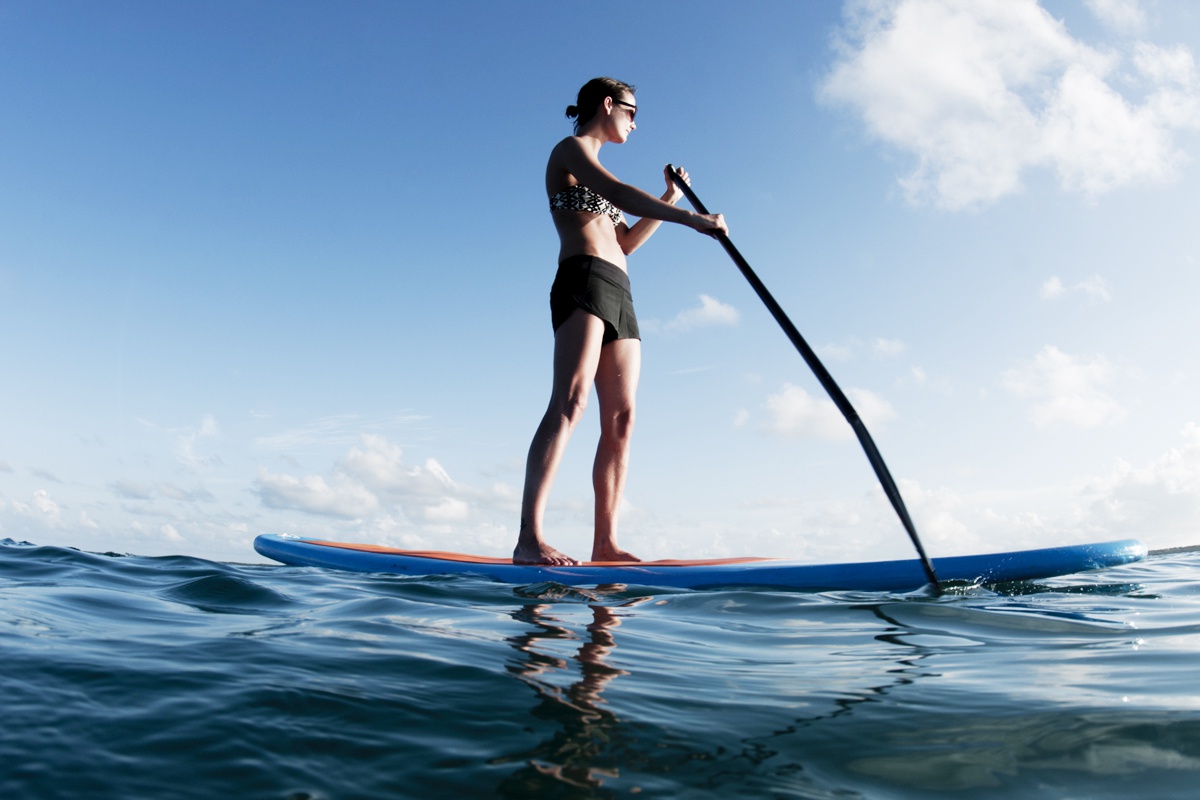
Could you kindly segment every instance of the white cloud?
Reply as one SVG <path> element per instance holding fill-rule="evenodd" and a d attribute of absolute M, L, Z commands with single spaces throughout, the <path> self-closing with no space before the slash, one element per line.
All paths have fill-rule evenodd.
<path fill-rule="evenodd" d="M 1183 157 L 1172 141 L 1176 130 L 1200 128 L 1200 90 L 1189 50 L 1180 46 L 1169 51 L 1141 41 L 1126 48 L 1131 52 L 1101 51 L 1075 38 L 1034 0 L 856 0 L 848 4 L 839 58 L 819 90 L 823 99 L 857 110 L 871 135 L 915 156 L 917 166 L 900 181 L 910 201 L 959 210 L 990 202 L 1019 190 L 1024 172 L 1038 167 L 1055 171 L 1063 187 L 1091 198 L 1129 183 L 1172 179 Z M 1129 88 L 1144 91 L 1141 101 L 1127 99 L 1113 87 L 1127 77 L 1119 70 L 1131 61 L 1141 79 Z M 1096 11 L 1114 19 L 1134 8 L 1133 4 L 1095 3 Z"/>
<path fill-rule="evenodd" d="M 404 427 L 426 420 L 427 416 L 415 414 L 399 414 L 372 419 L 365 419 L 356 414 L 346 414 L 319 418 L 303 425 L 271 436 L 260 437 L 254 440 L 255 447 L 266 450 L 287 451 L 317 446 L 332 445 L 349 446 L 360 440 L 364 428 L 377 430 Z"/>
<path fill-rule="evenodd" d="M 872 350 L 875 355 L 883 357 L 893 357 L 902 354 L 908 348 L 903 341 L 892 339 L 876 338 L 872 344 Z"/>
<path fill-rule="evenodd" d="M 1145 179 L 1160 181 L 1173 176 L 1183 154 L 1173 148 L 1172 136 L 1173 120 L 1167 119 L 1149 103 L 1136 109 L 1106 82 L 1103 76 L 1080 64 L 1072 64 L 1066 69 L 1049 101 L 1036 139 L 1030 142 L 1030 155 L 1054 168 L 1063 187 L 1095 197 L 1122 185 Z M 1032 147 L 1041 147 L 1045 159 L 1038 157 Z"/>
<path fill-rule="evenodd" d="M 457 488 L 442 466 L 435 459 L 428 459 L 424 467 L 404 465 L 402 448 L 389 442 L 385 437 L 375 434 L 361 435 L 361 444 L 351 448 L 341 463 L 340 468 L 346 474 L 374 491 L 399 498 L 413 496 L 429 497 L 441 495 L 446 489 Z"/>
<path fill-rule="evenodd" d="M 685 331 L 697 328 L 717 325 L 724 326 L 731 326 L 736 325 L 739 319 L 739 313 L 736 308 L 705 294 L 700 294 L 700 306 L 682 311 L 675 318 L 663 325 L 663 329 L 669 331 Z"/>
<path fill-rule="evenodd" d="M 58 527 L 61 522 L 61 511 L 59 506 L 50 496 L 46 490 L 40 489 L 33 492 L 29 503 L 14 500 L 11 504 L 14 511 L 31 520 L 53 527 Z"/>
<path fill-rule="evenodd" d="M 456 488 L 456 485 L 442 465 L 433 458 L 428 458 L 425 463 L 425 470 L 445 487 L 450 488 Z"/>
<path fill-rule="evenodd" d="M 444 467 L 436 459 L 428 458 L 422 467 L 404 464 L 402 448 L 375 434 L 364 434 L 339 462 L 335 463 L 329 476 L 313 475 L 298 477 L 261 469 L 254 488 L 265 506 L 281 509 L 293 509 L 314 514 L 370 521 L 408 519 L 409 524 L 462 522 L 470 519 L 478 503 L 501 513 L 512 513 L 514 492 L 502 484 L 484 490 L 461 486 L 452 479 Z"/>
<path fill-rule="evenodd" d="M 821 359 L 826 360 L 849 361 L 855 357 L 855 343 L 845 344 L 837 344 L 831 343 L 823 345 L 816 349 Z"/>
<path fill-rule="evenodd" d="M 440 462 L 430 457 L 421 465 L 405 464 L 402 449 L 379 434 L 365 434 L 323 475 L 287 475 L 261 468 L 253 489 L 265 507 L 322 517 L 311 520 L 293 517 L 285 525 L 275 524 L 273 528 L 303 534 L 309 528 L 318 536 L 376 542 L 414 549 L 456 550 L 502 554 L 510 551 L 514 535 L 509 526 L 519 518 L 520 490 L 500 481 L 481 487 L 456 482 Z"/>
<path fill-rule="evenodd" d="M 1039 296 L 1043 299 L 1056 299 L 1060 297 L 1065 293 L 1066 289 L 1060 278 L 1056 276 L 1053 276 L 1044 283 L 1039 292 Z"/>
<path fill-rule="evenodd" d="M 1181 44 L 1171 48 L 1160 47 L 1146 42 L 1138 42 L 1134 51 L 1134 65 L 1141 74 L 1154 83 L 1167 84 L 1173 83 L 1184 88 L 1195 85 L 1197 81 L 1197 72 L 1192 53 Z"/>
<path fill-rule="evenodd" d="M 217 438 L 220 434 L 220 429 L 213 415 L 206 413 L 196 425 L 171 428 L 165 428 L 155 423 L 145 420 L 139 420 L 143 426 L 161 435 L 173 437 L 174 441 L 173 451 L 177 460 L 189 469 L 196 470 L 202 467 L 217 467 L 224 463 L 217 454 L 203 455 L 197 451 L 205 440 Z"/>
<path fill-rule="evenodd" d="M 196 451 L 198 443 L 205 439 L 214 438 L 220 434 L 216 419 L 209 413 L 203 417 L 198 426 L 180 429 L 177 432 L 177 440 L 176 453 L 180 461 L 190 467 L 197 467 L 207 464 L 220 464 L 220 459 L 216 456 L 200 456 Z"/>
<path fill-rule="evenodd" d="M 1092 299 L 1101 302 L 1107 302 L 1111 300 L 1111 293 L 1107 281 L 1102 277 L 1098 275 L 1093 275 L 1073 287 L 1076 290 L 1081 291 Z"/>
<path fill-rule="evenodd" d="M 405 469 L 402 464 L 402 448 L 388 442 L 385 437 L 373 434 L 360 435 L 361 446 L 355 446 L 350 449 L 343 461 L 345 469 L 356 477 L 375 486 L 385 487 L 403 484 L 412 474 L 411 470 Z"/>
<path fill-rule="evenodd" d="M 928 553 L 934 557 L 1015 550 L 1129 538 L 1143 539 L 1152 549 L 1198 544 L 1197 522 L 1200 518 L 1200 425 L 1189 423 L 1180 433 L 1181 440 L 1158 457 L 1138 466 L 1119 459 L 1108 470 L 1033 488 L 1013 488 L 991 480 L 986 489 L 962 490 L 953 484 L 928 486 L 898 475 L 897 483 Z M 865 560 L 913 557 L 912 549 L 880 487 L 873 482 L 862 496 L 824 495 L 818 498 L 766 497 L 747 502 L 735 536 L 724 540 L 712 555 L 757 552 L 821 561 Z M 762 535 L 767 525 L 784 535 L 772 537 Z M 682 541 L 673 548 L 675 552 L 687 545 Z"/>
<path fill-rule="evenodd" d="M 202 487 L 196 489 L 191 491 L 185 490 L 170 483 L 162 483 L 158 488 L 163 497 L 173 500 L 192 503 L 203 502 L 211 503 L 216 501 L 216 497 L 210 492 Z"/>
<path fill-rule="evenodd" d="M 160 497 L 172 500 L 191 503 L 200 502 L 215 502 L 216 498 L 212 493 L 201 487 L 191 492 L 169 483 L 148 484 L 126 479 L 120 479 L 109 484 L 109 489 L 116 495 L 125 500 L 149 501 Z"/>
<path fill-rule="evenodd" d="M 864 423 L 873 426 L 881 425 L 898 417 L 894 410 L 886 400 L 878 395 L 868 390 L 858 389 L 851 389 L 847 391 L 848 398 Z"/>
<path fill-rule="evenodd" d="M 872 356 L 887 358 L 899 356 L 907 350 L 907 346 L 902 340 L 877 337 L 868 343 L 856 337 L 844 343 L 828 343 L 815 348 L 819 356 L 824 360 L 849 361 L 857 357 L 860 352 L 869 351 Z"/>
<path fill-rule="evenodd" d="M 850 439 L 853 435 L 853 431 L 835 404 L 829 399 L 814 397 L 802 388 L 786 383 L 779 392 L 768 397 L 765 404 L 769 417 L 769 429 L 781 434 L 792 436 L 810 436 L 834 440 Z M 895 412 L 887 401 L 868 390 L 852 389 L 847 392 L 848 398 L 867 427 L 894 419 Z"/>
<path fill-rule="evenodd" d="M 895 381 L 895 386 L 902 388 L 916 388 L 928 390 L 944 396 L 952 396 L 955 391 L 952 382 L 946 377 L 931 378 L 925 369 L 919 366 L 914 366 L 909 369 L 908 373 L 900 376 Z"/>
<path fill-rule="evenodd" d="M 1107 281 L 1101 276 L 1097 274 L 1089 277 L 1068 288 L 1058 276 L 1052 276 L 1041 287 L 1039 291 L 1039 297 L 1044 300 L 1054 300 L 1062 298 L 1069 292 L 1085 294 L 1092 302 L 1109 302 L 1111 298 L 1111 291 Z"/>
<path fill-rule="evenodd" d="M 1139 33 L 1146 25 L 1146 16 L 1139 0 L 1085 0 L 1085 4 L 1097 18 L 1106 25 L 1119 32 L 1130 33 Z"/>
<path fill-rule="evenodd" d="M 61 516 L 59 507 L 50 497 L 47 491 L 43 490 L 36 490 L 33 495 L 33 507 L 46 518 L 57 524 L 60 520 Z"/>
<path fill-rule="evenodd" d="M 151 500 L 155 495 L 155 491 L 152 485 L 140 483 L 133 481 L 124 479 L 120 479 L 110 484 L 109 487 L 115 494 L 124 499 L 139 500 Z"/>
<path fill-rule="evenodd" d="M 470 508 L 467 503 L 457 498 L 444 497 L 437 504 L 426 507 L 423 514 L 427 520 L 438 522 L 458 522 L 465 521 L 469 516 Z"/>
<path fill-rule="evenodd" d="M 166 523 L 159 527 L 159 537 L 166 541 L 175 544 L 185 542 L 184 538 L 171 523 Z"/>
<path fill-rule="evenodd" d="M 1116 380 L 1117 370 L 1101 355 L 1088 358 L 1071 356 L 1048 344 L 1031 361 L 1003 373 L 1002 384 L 1020 399 L 1032 401 L 1028 415 L 1039 429 L 1061 424 L 1088 429 L 1118 422 L 1126 416 L 1126 410 L 1103 390 Z"/>
<path fill-rule="evenodd" d="M 1200 517 L 1200 427 L 1190 421 L 1180 433 L 1183 442 L 1143 467 L 1135 467 L 1123 459 L 1118 459 L 1107 474 L 1085 480 L 1079 494 L 1086 504 L 1082 511 L 1088 521 L 1088 527 L 1097 528 L 1113 535 L 1139 537 L 1153 535 L 1158 539 L 1156 546 L 1192 545 L 1197 543 L 1196 522 Z"/>
<path fill-rule="evenodd" d="M 914 482 L 900 481 L 900 488 L 928 549 L 933 555 L 1018 549 L 1124 538 L 1142 538 L 1152 549 L 1197 544 L 1197 521 L 1200 517 L 1200 426 L 1189 422 L 1180 433 L 1181 443 L 1140 467 L 1117 458 L 1108 471 L 1033 491 L 995 491 L 960 494 L 946 487 L 927 491 Z"/>
<path fill-rule="evenodd" d="M 379 508 L 378 498 L 358 482 L 344 475 L 337 475 L 328 481 L 322 476 L 308 476 L 300 478 L 288 475 L 275 475 L 261 468 L 255 484 L 255 490 L 265 506 L 278 509 L 295 509 L 315 514 L 349 518 L 356 518 L 370 514 Z"/>

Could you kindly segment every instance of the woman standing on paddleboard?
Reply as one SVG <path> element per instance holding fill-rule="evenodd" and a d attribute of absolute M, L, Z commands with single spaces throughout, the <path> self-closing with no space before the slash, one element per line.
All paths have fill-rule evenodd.
<path fill-rule="evenodd" d="M 549 492 L 571 433 L 581 418 L 594 383 L 599 404 L 601 433 L 593 470 L 595 521 L 592 561 L 634 561 L 638 559 L 617 546 L 617 515 L 626 476 L 641 358 L 640 339 L 629 287 L 626 258 L 649 238 L 663 220 L 678 223 L 706 233 L 728 232 L 721 215 L 700 215 L 674 206 L 682 195 L 665 169 L 667 189 L 660 199 L 616 179 L 598 160 L 600 148 L 607 143 L 623 144 L 636 127 L 634 87 L 610 78 L 594 78 L 581 88 L 576 104 L 567 107 L 566 115 L 575 119 L 575 133 L 554 146 L 546 168 L 546 185 L 552 217 L 560 239 L 559 268 L 551 290 L 551 313 L 555 336 L 552 398 L 535 434 L 528 454 L 518 541 L 513 556 L 513 562 L 558 565 L 578 563 L 544 542 L 542 525 Z M 642 218 L 631 226 L 626 223 L 622 210 Z"/>

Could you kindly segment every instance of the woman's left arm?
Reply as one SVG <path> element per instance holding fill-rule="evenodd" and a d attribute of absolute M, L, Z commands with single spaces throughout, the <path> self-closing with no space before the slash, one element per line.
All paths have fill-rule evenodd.
<path fill-rule="evenodd" d="M 648 240 L 661 224 L 661 220 L 643 218 L 631 226 L 623 224 L 619 226 L 616 232 L 618 242 L 623 252 L 627 255 L 632 253 Z M 667 189 L 661 197 L 663 201 L 674 205 L 683 196 L 682 192 L 675 184 L 670 175 L 669 167 L 664 167 L 664 175 L 667 185 Z M 676 168 L 677 172 L 689 186 L 690 182 L 687 172 L 681 168 Z"/>

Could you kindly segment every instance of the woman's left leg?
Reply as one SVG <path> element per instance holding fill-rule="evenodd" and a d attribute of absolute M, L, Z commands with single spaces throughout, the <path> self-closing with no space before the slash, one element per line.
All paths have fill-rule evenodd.
<path fill-rule="evenodd" d="M 631 439 L 635 418 L 635 399 L 641 364 L 641 342 L 637 339 L 618 339 L 604 346 L 601 351 L 595 382 L 601 430 L 593 471 L 595 498 L 595 523 L 592 561 L 638 561 L 634 555 L 620 549 L 617 543 L 618 512 L 623 493 L 628 466 Z"/>
<path fill-rule="evenodd" d="M 583 415 L 601 356 L 604 324 L 601 319 L 581 309 L 577 309 L 555 332 L 553 387 L 550 402 L 530 445 L 527 461 L 518 539 L 513 558 L 514 563 L 559 565 L 578 562 L 545 543 L 542 527 L 551 487 L 569 438 Z"/>

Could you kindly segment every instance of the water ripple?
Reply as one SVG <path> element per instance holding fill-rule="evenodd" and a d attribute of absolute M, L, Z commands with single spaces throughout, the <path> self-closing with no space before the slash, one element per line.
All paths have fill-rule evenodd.
<path fill-rule="evenodd" d="M 574 589 L 551 583 L 514 587 L 470 577 L 418 578 L 91 553 L 5 541 L 0 544 L 0 685 L 5 721 L 0 732 L 0 793 L 11 797 L 350 798 L 434 795 L 532 797 L 925 797 L 933 791 L 970 791 L 973 797 L 1191 797 L 1200 769 L 1200 709 L 1193 678 L 1200 645 L 1200 555 L 1176 554 L 1105 572 L 1025 584 L 960 588 L 950 593 L 803 593 L 741 590 L 695 592 L 620 586 Z"/>

